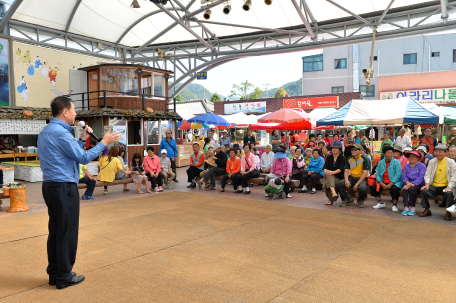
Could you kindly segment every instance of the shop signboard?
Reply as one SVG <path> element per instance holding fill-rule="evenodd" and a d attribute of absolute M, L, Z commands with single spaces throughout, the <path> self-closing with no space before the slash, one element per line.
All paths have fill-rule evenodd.
<path fill-rule="evenodd" d="M 456 87 L 451 88 L 426 89 L 412 90 L 407 90 L 387 92 L 380 92 L 380 98 L 381 100 L 401 98 L 404 97 L 411 97 L 419 103 L 424 104 L 428 103 L 441 104 L 456 103 Z"/>
<path fill-rule="evenodd" d="M 305 98 L 292 98 L 283 100 L 283 108 L 299 108 L 305 109 L 328 108 L 339 108 L 339 96 L 330 96 L 328 97 Z"/>
<path fill-rule="evenodd" d="M 247 114 L 248 113 L 265 113 L 266 111 L 266 102 L 255 102 L 251 101 L 253 102 L 237 103 L 225 104 L 224 107 L 224 113 L 227 114 L 233 114 L 242 112 Z"/>
<path fill-rule="evenodd" d="M 266 146 L 270 142 L 269 139 L 269 133 L 267 133 L 267 131 L 262 130 L 261 133 L 260 145 Z"/>
<path fill-rule="evenodd" d="M 4 119 L 0 119 L 0 134 L 17 134 L 34 135 L 38 135 L 41 131 L 46 125 L 46 120 L 26 120 Z"/>

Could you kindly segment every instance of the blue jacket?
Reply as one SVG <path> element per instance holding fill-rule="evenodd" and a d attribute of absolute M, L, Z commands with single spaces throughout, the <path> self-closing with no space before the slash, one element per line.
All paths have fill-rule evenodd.
<path fill-rule="evenodd" d="M 307 171 L 313 171 L 313 172 L 321 174 L 323 176 L 325 176 L 324 169 L 323 171 L 324 164 L 324 160 L 322 156 L 319 156 L 317 160 L 316 161 L 314 157 L 311 157 L 309 164 L 307 168 Z"/>
<path fill-rule="evenodd" d="M 73 129 L 69 124 L 59 119 L 53 117 L 48 125 L 43 128 L 38 137 L 38 153 L 40 161 L 40 166 L 42 170 L 44 182 L 72 182 L 78 184 L 79 180 L 79 163 L 86 164 L 98 156 L 106 145 L 100 142 L 94 147 L 87 151 L 83 151 L 84 143 L 80 140 L 76 142 L 74 136 L 69 132 Z"/>
<path fill-rule="evenodd" d="M 161 151 L 162 149 L 166 149 L 167 151 L 167 158 L 174 158 L 178 156 L 177 145 L 176 140 L 173 138 L 169 141 L 165 138 L 161 140 L 160 146 L 160 150 L 157 154 L 161 155 Z"/>
<path fill-rule="evenodd" d="M 388 167 L 388 177 L 397 187 L 402 188 L 403 184 L 402 179 L 402 169 L 401 164 L 397 159 L 393 158 L 392 159 Z M 386 169 L 386 163 L 385 159 L 383 159 L 378 163 L 376 173 L 376 178 L 377 182 L 383 182 L 383 174 L 385 173 Z"/>

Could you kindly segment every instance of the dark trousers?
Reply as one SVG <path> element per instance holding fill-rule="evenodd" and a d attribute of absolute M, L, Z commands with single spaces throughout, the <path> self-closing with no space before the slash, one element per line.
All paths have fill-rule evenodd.
<path fill-rule="evenodd" d="M 170 159 L 172 171 L 174 173 L 175 177 L 174 179 L 178 178 L 177 177 L 177 171 L 176 167 L 177 169 L 176 162 L 174 160 Z"/>
<path fill-rule="evenodd" d="M 162 186 L 163 185 L 162 178 L 162 174 L 160 173 L 159 172 L 158 177 L 152 177 L 150 173 L 146 173 L 146 175 L 151 183 L 152 187 L 152 189 L 154 189 L 158 186 Z"/>
<path fill-rule="evenodd" d="M 411 207 L 415 207 L 416 200 L 422 186 L 420 185 L 416 185 L 408 189 L 402 189 L 403 202 L 405 207 L 409 206 Z"/>
<path fill-rule="evenodd" d="M 308 180 L 310 177 L 311 184 L 311 188 L 316 188 L 317 181 L 325 177 L 317 173 L 312 173 L 310 176 L 307 172 L 303 174 L 301 178 L 301 184 L 302 186 L 307 185 Z"/>
<path fill-rule="evenodd" d="M 398 200 L 400 195 L 400 188 L 399 188 L 395 185 L 393 185 L 390 189 L 390 193 L 392 200 Z M 371 196 L 376 197 L 381 197 L 381 191 L 383 190 L 381 186 L 379 186 L 379 190 L 377 192 L 377 182 L 369 187 L 370 188 Z M 387 185 L 390 183 L 384 183 Z"/>
<path fill-rule="evenodd" d="M 221 188 L 224 189 L 229 178 L 230 179 L 232 179 L 232 184 L 235 191 L 237 189 L 237 185 L 236 178 L 237 174 L 232 174 L 232 177 L 230 178 L 228 173 L 226 173 L 223 178 L 221 182 Z"/>
<path fill-rule="evenodd" d="M 301 183 L 301 179 L 302 175 L 301 172 L 292 172 L 291 179 L 292 180 L 299 180 Z M 302 184 L 299 185 L 302 186 Z"/>
<path fill-rule="evenodd" d="M 238 185 L 241 184 L 243 188 L 249 187 L 248 186 L 248 180 L 251 178 L 257 178 L 260 176 L 260 172 L 258 170 L 254 170 L 251 172 L 249 172 L 245 174 L 238 173 L 236 177 L 236 182 Z"/>
<path fill-rule="evenodd" d="M 84 178 L 79 179 L 79 183 L 87 184 L 87 188 L 84 194 L 84 196 L 92 196 L 95 188 L 96 182 L 96 180 L 92 180 L 87 177 L 82 177 Z"/>
<path fill-rule="evenodd" d="M 346 190 L 345 183 L 345 179 L 341 179 L 337 184 L 337 188 L 339 192 L 339 194 L 342 200 L 349 200 L 349 197 Z M 363 201 L 366 194 L 367 184 L 366 179 L 365 179 L 359 184 L 358 189 L 358 200 Z M 357 178 L 350 176 L 349 175 L 348 180 L 350 184 L 350 188 L 353 188 L 356 183 L 358 182 L 359 178 Z"/>
<path fill-rule="evenodd" d="M 188 182 L 193 182 L 195 178 L 195 177 L 199 176 L 202 171 L 198 168 L 194 166 L 190 166 L 187 170 Z"/>
<path fill-rule="evenodd" d="M 423 208 L 428 209 L 430 208 L 429 200 L 428 198 L 437 196 L 442 195 L 445 205 L 446 209 L 454 204 L 454 198 L 453 193 L 451 190 L 447 192 L 442 191 L 447 187 L 435 187 L 431 185 L 430 185 L 428 190 L 421 190 L 421 203 Z"/>
<path fill-rule="evenodd" d="M 285 194 L 287 194 L 288 196 L 291 186 L 291 177 L 287 183 L 284 179 L 285 178 L 281 178 L 285 181 L 283 181 L 284 186 L 284 190 Z"/>
<path fill-rule="evenodd" d="M 49 221 L 48 226 L 49 233 L 47 243 L 48 264 L 47 271 L 50 280 L 55 280 L 58 287 L 71 281 L 73 277 L 71 273 L 75 262 L 78 242 L 79 216 L 80 207 L 79 200 L 79 194 L 76 183 L 54 182 L 44 182 L 42 185 L 42 191 L 43 197 L 48 208 Z"/>
<path fill-rule="evenodd" d="M 216 167 L 212 167 L 205 175 L 203 178 L 205 182 L 210 176 L 211 180 L 211 187 L 215 187 L 216 180 L 216 176 L 219 175 L 224 175 L 226 174 L 226 170 L 222 168 Z"/>
<path fill-rule="evenodd" d="M 0 168 L 0 185 L 2 185 L 4 184 L 3 181 L 4 183 L 3 178 L 3 172 Z"/>

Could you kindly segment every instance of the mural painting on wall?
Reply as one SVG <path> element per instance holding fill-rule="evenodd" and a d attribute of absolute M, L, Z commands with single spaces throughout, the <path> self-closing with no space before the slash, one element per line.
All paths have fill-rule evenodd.
<path fill-rule="evenodd" d="M 16 93 L 16 106 L 48 107 L 51 100 L 62 92 L 66 92 L 70 90 L 70 86 L 69 75 L 70 71 L 85 66 L 96 65 L 100 59 L 92 57 L 29 45 L 14 42 L 13 45 L 14 52 Z"/>
<path fill-rule="evenodd" d="M 9 40 L 0 38 L 0 106 L 9 106 L 9 98 L 10 94 L 9 83 L 10 82 L 8 69 L 9 63 Z"/>

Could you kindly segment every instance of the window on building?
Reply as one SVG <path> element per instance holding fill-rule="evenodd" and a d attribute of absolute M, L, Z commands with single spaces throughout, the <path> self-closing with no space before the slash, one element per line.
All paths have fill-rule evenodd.
<path fill-rule="evenodd" d="M 453 62 L 456 62 L 456 49 L 454 50 L 453 51 Z"/>
<path fill-rule="evenodd" d="M 346 67 L 346 59 L 335 59 L 335 69 L 345 69 Z"/>
<path fill-rule="evenodd" d="M 433 57 L 440 57 L 440 52 L 432 52 L 431 55 Z"/>
<path fill-rule="evenodd" d="M 417 64 L 417 54 L 415 53 L 413 54 L 404 54 L 403 60 L 403 64 L 405 65 L 408 64 Z"/>
<path fill-rule="evenodd" d="M 142 145 L 142 132 L 141 121 L 128 121 L 127 125 L 128 137 L 128 145 Z"/>
<path fill-rule="evenodd" d="M 339 86 L 337 87 L 332 87 L 332 94 L 343 93 L 344 93 L 344 88 L 343 86 Z"/>
<path fill-rule="evenodd" d="M 303 57 L 303 71 L 305 72 L 318 71 L 323 71 L 323 55 L 321 54 L 319 55 L 310 56 L 306 57 Z"/>
<path fill-rule="evenodd" d="M 373 85 L 367 86 L 369 85 L 361 85 L 360 84 L 359 89 L 363 97 L 375 97 L 375 86 Z"/>
<path fill-rule="evenodd" d="M 154 88 L 153 95 L 156 96 L 164 96 L 164 76 L 159 74 L 154 74 L 154 82 L 153 84 Z"/>

